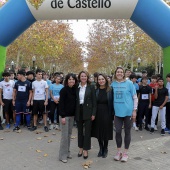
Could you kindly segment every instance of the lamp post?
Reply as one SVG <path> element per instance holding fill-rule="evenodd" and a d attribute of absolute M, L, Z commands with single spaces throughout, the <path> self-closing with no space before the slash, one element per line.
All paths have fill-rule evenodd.
<path fill-rule="evenodd" d="M 35 71 L 35 65 L 36 57 L 34 55 L 32 58 L 33 65 L 32 70 Z"/>
<path fill-rule="evenodd" d="M 140 57 L 137 59 L 138 69 L 139 71 L 139 67 L 141 62 L 141 58 Z"/>
<path fill-rule="evenodd" d="M 14 70 L 14 61 L 11 61 L 11 66 L 13 72 Z"/>
<path fill-rule="evenodd" d="M 55 64 L 52 65 L 53 69 L 53 73 L 54 75 Z"/>

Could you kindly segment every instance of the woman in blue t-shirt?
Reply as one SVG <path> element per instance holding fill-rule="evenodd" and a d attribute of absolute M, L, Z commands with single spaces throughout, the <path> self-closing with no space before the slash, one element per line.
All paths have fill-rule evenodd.
<path fill-rule="evenodd" d="M 111 85 L 113 88 L 114 94 L 114 98 L 113 102 L 115 111 L 115 117 L 114 121 L 116 130 L 116 137 L 117 149 L 118 151 L 115 157 L 114 156 L 114 160 L 121 160 L 122 162 L 126 162 L 128 159 L 127 151 L 128 151 L 131 139 L 131 118 L 135 118 L 136 116 L 136 112 L 138 100 L 135 88 L 134 88 L 133 84 L 130 80 L 126 80 L 125 77 L 125 73 L 123 68 L 121 67 L 117 67 L 116 71 L 115 69 L 114 79 L 113 83 Z M 122 136 L 121 134 L 122 130 L 122 126 L 124 126 L 125 136 L 125 147 L 124 152 L 121 152 L 122 140 Z"/>
<path fill-rule="evenodd" d="M 60 90 L 64 87 L 61 83 L 60 85 L 61 80 L 61 76 L 60 75 L 56 75 L 55 79 L 55 83 L 53 84 L 51 84 L 50 89 L 51 102 L 50 105 L 50 119 L 51 121 L 50 130 L 54 129 L 52 128 L 58 128 L 57 126 L 55 127 L 54 124 L 54 114 L 57 109 L 57 114 L 59 114 L 58 103 L 59 105 L 60 94 Z"/>

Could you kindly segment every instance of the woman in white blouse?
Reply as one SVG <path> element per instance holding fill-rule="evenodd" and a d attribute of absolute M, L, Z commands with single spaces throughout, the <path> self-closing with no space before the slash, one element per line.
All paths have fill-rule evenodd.
<path fill-rule="evenodd" d="M 83 154 L 84 159 L 87 159 L 88 157 L 88 150 L 92 149 L 91 148 L 91 128 L 92 122 L 95 118 L 96 110 L 96 99 L 95 90 L 94 86 L 90 85 L 88 72 L 84 71 L 81 71 L 78 76 L 79 84 L 76 93 L 76 115 L 75 117 L 77 122 L 78 134 L 78 146 L 80 149 L 78 155 L 78 157 L 81 157 Z"/>

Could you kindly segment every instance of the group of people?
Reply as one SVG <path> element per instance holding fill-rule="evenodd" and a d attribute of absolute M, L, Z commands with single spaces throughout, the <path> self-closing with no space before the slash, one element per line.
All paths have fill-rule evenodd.
<path fill-rule="evenodd" d="M 99 145 L 98 157 L 106 158 L 108 153 L 108 144 L 109 140 L 113 140 L 113 122 L 114 120 L 115 136 L 117 147 L 117 152 L 113 160 L 125 162 L 128 160 L 128 151 L 131 140 L 131 132 L 132 122 L 135 130 L 142 130 L 144 121 L 145 121 L 145 129 L 153 133 L 156 128 L 158 112 L 160 113 L 161 119 L 161 135 L 165 135 L 165 131 L 170 132 L 170 119 L 167 113 L 170 112 L 170 74 L 167 75 L 167 86 L 165 89 L 162 77 L 152 76 L 150 84 L 146 71 L 143 71 L 142 78 L 137 79 L 136 75 L 129 70 L 125 70 L 121 67 L 117 67 L 112 78 L 101 73 L 94 73 L 94 79 L 93 81 L 87 71 L 81 71 L 78 75 L 71 73 L 67 74 L 63 80 L 63 74 L 55 74 L 54 78 L 51 82 L 47 77 L 47 74 L 40 70 L 36 70 L 36 78 L 29 76 L 30 72 L 26 73 L 28 78 L 26 80 L 25 72 L 21 70 L 17 74 L 17 81 L 10 80 L 10 74 L 6 72 L 3 73 L 3 81 L 0 82 L 0 102 L 3 107 L 6 121 L 6 128 L 10 129 L 10 115 L 11 109 L 13 114 L 13 120 L 15 124 L 14 131 L 19 130 L 22 116 L 24 113 L 27 126 L 29 130 L 33 131 L 37 129 L 37 121 L 39 113 L 43 115 L 44 129 L 48 133 L 47 118 L 48 116 L 51 122 L 50 129 L 55 128 L 54 121 L 56 112 L 58 116 L 58 121 L 61 131 L 61 138 L 59 154 L 59 160 L 65 163 L 71 158 L 70 143 L 73 125 L 76 120 L 78 135 L 78 144 L 79 150 L 77 156 L 86 159 L 88 158 L 88 152 L 91 148 L 91 137 L 97 138 Z M 125 134 L 124 141 L 124 148 L 122 151 L 122 129 L 124 129 Z M 32 127 L 31 124 L 31 116 L 33 120 Z"/>

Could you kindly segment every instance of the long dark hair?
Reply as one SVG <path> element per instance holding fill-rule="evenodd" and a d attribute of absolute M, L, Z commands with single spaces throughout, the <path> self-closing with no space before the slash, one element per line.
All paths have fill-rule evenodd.
<path fill-rule="evenodd" d="M 107 79 L 107 76 L 105 74 L 99 73 L 97 77 L 97 81 L 96 86 L 98 90 L 100 87 L 99 82 L 98 84 L 98 80 L 99 76 L 102 76 L 105 80 L 106 82 L 105 87 L 107 92 L 111 90 L 111 88 Z"/>
<path fill-rule="evenodd" d="M 78 85 L 77 84 L 77 79 L 75 74 L 71 73 L 70 73 L 66 75 L 64 83 L 64 86 L 68 86 L 68 80 L 71 76 L 75 81 L 75 85 L 74 86 Z"/>

